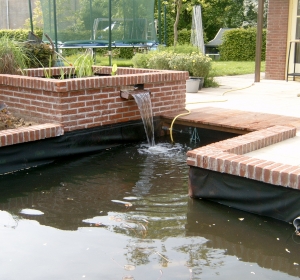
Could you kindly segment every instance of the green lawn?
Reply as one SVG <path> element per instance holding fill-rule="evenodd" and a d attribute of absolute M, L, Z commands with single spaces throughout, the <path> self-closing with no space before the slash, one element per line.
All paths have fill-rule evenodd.
<path fill-rule="evenodd" d="M 255 72 L 255 62 L 253 61 L 212 61 L 212 65 L 211 76 L 215 77 L 220 76 L 228 76 L 235 75 L 250 74 Z M 133 67 L 133 64 L 131 60 L 121 59 L 116 59 L 112 58 L 112 64 L 116 64 L 120 67 Z M 96 65 L 109 66 L 109 57 L 102 57 L 98 55 L 96 58 Z M 66 57 L 69 62 L 74 62 L 78 55 L 74 55 Z M 261 72 L 265 72 L 265 63 L 264 60 L 261 64 Z"/>
<path fill-rule="evenodd" d="M 247 62 L 239 61 L 212 61 L 212 76 L 228 76 L 235 75 L 250 74 L 255 72 L 255 62 L 253 61 L 245 61 Z M 265 72 L 265 62 L 264 60 L 261 64 L 261 72 Z"/>

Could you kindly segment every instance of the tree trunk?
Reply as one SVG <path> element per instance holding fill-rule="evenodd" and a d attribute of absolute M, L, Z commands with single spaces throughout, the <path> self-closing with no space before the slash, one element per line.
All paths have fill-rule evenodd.
<path fill-rule="evenodd" d="M 174 47 L 176 46 L 178 39 L 178 29 L 177 31 L 178 26 L 180 13 L 182 4 L 182 0 L 176 0 L 176 5 L 177 9 L 176 14 L 176 18 L 174 24 Z"/>

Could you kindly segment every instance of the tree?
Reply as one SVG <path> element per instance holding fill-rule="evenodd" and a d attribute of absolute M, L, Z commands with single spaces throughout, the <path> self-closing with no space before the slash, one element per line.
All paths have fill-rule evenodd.
<path fill-rule="evenodd" d="M 176 10 L 176 16 L 174 24 L 174 47 L 176 46 L 178 39 L 178 26 L 180 14 L 181 9 L 182 5 L 182 0 L 175 0 Z"/>

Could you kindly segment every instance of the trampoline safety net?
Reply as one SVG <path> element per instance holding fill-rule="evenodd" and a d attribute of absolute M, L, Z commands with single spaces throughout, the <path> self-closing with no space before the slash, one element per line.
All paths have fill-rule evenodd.
<path fill-rule="evenodd" d="M 44 27 L 44 31 L 55 43 L 55 28 L 57 31 L 57 43 L 65 45 L 82 44 L 107 45 L 109 41 L 109 1 L 111 1 L 111 41 L 115 44 L 123 45 L 156 43 L 156 29 L 154 17 L 154 0 L 55 0 L 41 0 Z M 47 41 L 44 34 L 43 41 Z"/>

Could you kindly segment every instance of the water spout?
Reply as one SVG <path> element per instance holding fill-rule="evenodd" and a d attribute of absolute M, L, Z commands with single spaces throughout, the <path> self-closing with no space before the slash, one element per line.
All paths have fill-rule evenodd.
<path fill-rule="evenodd" d="M 138 91 L 138 93 L 131 93 L 132 96 L 135 100 L 137 104 L 140 111 L 140 112 L 144 126 L 145 131 L 149 145 L 150 146 L 155 146 L 154 135 L 154 127 L 153 122 L 152 107 L 151 102 L 150 95 L 149 91 Z"/>

